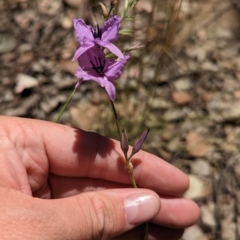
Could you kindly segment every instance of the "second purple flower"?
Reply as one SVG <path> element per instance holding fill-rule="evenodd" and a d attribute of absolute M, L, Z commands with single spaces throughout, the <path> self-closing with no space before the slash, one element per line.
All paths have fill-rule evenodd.
<path fill-rule="evenodd" d="M 78 59 L 79 66 L 77 70 L 76 75 L 79 80 L 76 86 L 77 88 L 83 81 L 92 80 L 98 82 L 101 86 L 105 88 L 108 94 L 111 101 L 114 101 L 116 96 L 116 92 L 114 84 L 114 81 L 118 79 L 121 75 L 125 64 L 130 57 L 127 55 L 120 59 L 106 58 L 104 53 L 99 47 L 95 46 L 95 47 L 90 48 L 83 53 Z"/>

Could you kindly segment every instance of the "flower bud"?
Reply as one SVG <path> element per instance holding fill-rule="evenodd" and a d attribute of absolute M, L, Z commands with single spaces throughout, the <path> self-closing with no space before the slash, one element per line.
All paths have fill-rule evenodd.
<path fill-rule="evenodd" d="M 99 4 L 102 10 L 102 11 L 103 16 L 106 20 L 108 16 L 108 13 L 106 8 L 104 4 L 100 2 L 99 3 Z"/>
<path fill-rule="evenodd" d="M 141 148 L 149 132 L 149 129 L 146 129 L 141 136 L 135 143 L 132 150 L 132 155 L 138 152 Z"/>
<path fill-rule="evenodd" d="M 128 138 L 126 133 L 124 129 L 122 130 L 121 139 L 121 143 L 120 141 L 121 145 L 121 148 L 124 154 L 127 156 L 127 154 L 129 147 L 128 142 Z"/>
<path fill-rule="evenodd" d="M 117 0 L 111 0 L 111 8 L 115 7 L 117 3 Z"/>

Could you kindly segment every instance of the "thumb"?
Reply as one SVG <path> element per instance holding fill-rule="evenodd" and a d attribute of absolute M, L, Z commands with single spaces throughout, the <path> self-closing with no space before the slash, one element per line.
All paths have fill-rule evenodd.
<path fill-rule="evenodd" d="M 125 232 L 144 222 L 148 221 L 154 217 L 160 210 L 160 199 L 158 195 L 151 190 L 141 189 L 111 189 L 113 190 L 108 190 L 84 193 L 76 196 L 52 201 L 53 206 L 51 209 L 55 220 L 51 229 L 55 231 L 54 236 L 59 235 L 59 239 L 81 239 L 85 240 L 90 239 L 108 239 Z"/>

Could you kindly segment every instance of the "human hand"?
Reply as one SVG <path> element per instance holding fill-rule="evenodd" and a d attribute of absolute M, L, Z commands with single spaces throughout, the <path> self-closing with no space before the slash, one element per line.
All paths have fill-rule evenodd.
<path fill-rule="evenodd" d="M 137 189 L 131 188 L 131 179 L 125 169 L 125 162 L 118 142 L 101 136 L 97 134 L 74 129 L 67 126 L 43 121 L 1 116 L 0 121 L 0 233 L 1 239 L 55 239 L 71 240 L 78 239 L 84 240 L 91 239 L 142 239 L 144 230 L 142 223 L 152 220 L 149 226 L 149 239 L 159 239 L 170 240 L 179 239 L 183 232 L 184 228 L 195 223 L 199 216 L 199 210 L 195 202 L 179 197 L 188 187 L 188 179 L 186 175 L 176 168 L 155 156 L 141 150 L 132 160 L 134 167 L 134 174 L 136 181 L 141 188 Z"/>

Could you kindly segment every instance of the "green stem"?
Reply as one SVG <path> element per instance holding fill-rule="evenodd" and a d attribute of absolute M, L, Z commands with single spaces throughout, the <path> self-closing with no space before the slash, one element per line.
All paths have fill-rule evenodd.
<path fill-rule="evenodd" d="M 113 112 L 115 120 L 115 122 L 116 124 L 119 137 L 120 142 L 121 140 L 121 135 L 119 123 L 117 114 L 113 101 L 110 100 Z"/>
<path fill-rule="evenodd" d="M 105 20 L 108 20 L 112 11 L 114 7 L 112 6 L 111 6 L 107 16 L 107 19 Z"/>
<path fill-rule="evenodd" d="M 57 122 L 58 123 L 60 119 L 68 104 L 74 94 L 76 90 L 76 88 L 74 88 L 73 92 L 71 94 L 68 98 L 67 100 L 61 109 L 57 118 L 55 122 Z"/>
<path fill-rule="evenodd" d="M 135 154 L 133 153 L 132 152 L 129 158 L 127 156 L 125 152 L 124 154 L 126 161 L 126 167 L 131 177 L 131 180 L 134 188 L 138 188 L 136 182 L 134 178 L 132 169 L 132 165 L 130 161 L 131 157 Z M 116 124 L 119 137 L 120 141 L 121 141 L 121 135 L 119 123 L 117 114 L 113 101 L 110 100 Z M 144 236 L 143 240 L 147 240 L 148 234 L 148 222 L 146 222 L 145 225 Z"/>

